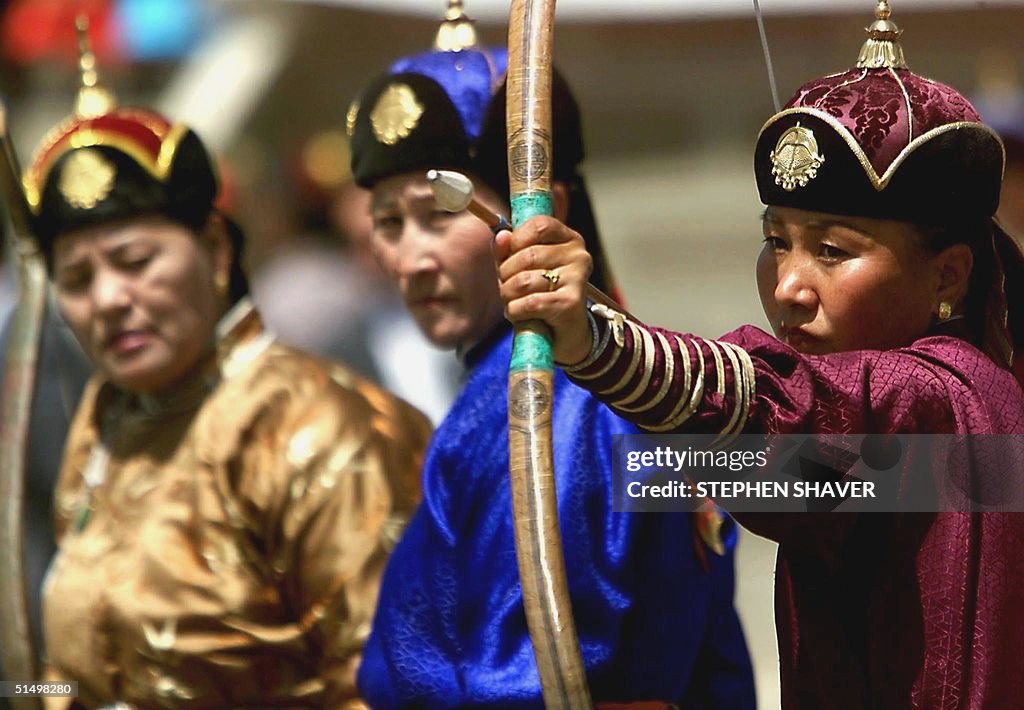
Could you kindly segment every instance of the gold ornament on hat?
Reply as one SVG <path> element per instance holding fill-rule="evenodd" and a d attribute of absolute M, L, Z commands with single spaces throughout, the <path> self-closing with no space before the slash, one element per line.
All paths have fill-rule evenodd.
<path fill-rule="evenodd" d="M 456 52 L 476 46 L 477 42 L 477 36 L 474 23 L 464 12 L 462 0 L 448 0 L 448 5 L 445 16 L 438 31 L 435 42 L 435 49 L 441 51 Z"/>
<path fill-rule="evenodd" d="M 890 20 L 891 12 L 887 0 L 880 0 L 877 4 L 875 13 L 876 19 L 866 30 L 869 37 L 862 47 L 858 58 L 857 67 L 870 69 L 887 68 L 907 68 L 903 50 L 897 39 L 903 32 L 895 23 Z"/>
<path fill-rule="evenodd" d="M 783 133 L 769 157 L 773 165 L 771 173 L 775 176 L 775 183 L 790 192 L 799 187 L 804 187 L 817 176 L 818 169 L 825 163 L 825 157 L 819 153 L 816 138 L 811 130 L 798 124 Z"/>
<path fill-rule="evenodd" d="M 61 171 L 57 187 L 66 202 L 76 209 L 90 210 L 107 198 L 113 188 L 116 177 L 116 167 L 98 150 L 86 147 L 75 150 L 67 159 Z M 76 99 L 74 113 L 77 118 L 86 119 L 102 116 L 116 107 L 115 95 L 100 83 L 95 54 L 92 50 L 89 35 L 89 21 L 87 15 L 79 15 L 75 22 L 78 39 L 80 77 L 81 85 Z"/>
<path fill-rule="evenodd" d="M 88 17 L 80 14 L 76 19 L 76 28 L 78 37 L 81 86 L 79 90 L 75 106 L 75 115 L 80 118 L 94 118 L 107 113 L 116 106 L 116 98 L 112 91 L 100 84 L 96 58 L 91 48 L 88 31 L 89 27 Z"/>
<path fill-rule="evenodd" d="M 411 87 L 403 83 L 396 83 L 387 87 L 378 99 L 370 116 L 371 123 L 375 137 L 379 142 L 390 146 L 409 136 L 416 127 L 424 111 L 424 107 L 417 99 Z"/>
<path fill-rule="evenodd" d="M 88 210 L 93 208 L 110 194 L 116 178 L 116 167 L 97 150 L 92 148 L 83 148 L 72 153 L 66 161 L 62 169 L 57 188 L 66 201 L 74 208 Z"/>

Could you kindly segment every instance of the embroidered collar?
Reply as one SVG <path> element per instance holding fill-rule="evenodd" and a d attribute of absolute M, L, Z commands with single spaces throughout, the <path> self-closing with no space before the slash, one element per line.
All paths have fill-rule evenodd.
<path fill-rule="evenodd" d="M 225 379 L 233 377 L 265 351 L 275 341 L 275 336 L 263 326 L 262 320 L 250 297 L 245 295 L 222 318 L 214 330 L 215 339 L 216 359 L 220 376 Z"/>

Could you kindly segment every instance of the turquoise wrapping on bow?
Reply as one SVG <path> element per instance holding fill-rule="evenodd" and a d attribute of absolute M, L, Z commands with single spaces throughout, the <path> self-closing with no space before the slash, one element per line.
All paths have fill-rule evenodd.
<path fill-rule="evenodd" d="M 511 197 L 512 224 L 517 228 L 532 217 L 539 216 L 549 216 L 553 214 L 553 204 L 551 192 L 539 191 L 516 195 Z"/>
<path fill-rule="evenodd" d="M 512 356 L 509 369 L 511 373 L 527 370 L 536 370 L 553 371 L 554 363 L 551 339 L 545 328 L 544 333 L 535 332 L 519 332 L 515 338 Z M 513 227 L 518 227 L 531 218 L 538 215 L 548 216 L 553 213 L 553 204 L 551 192 L 540 191 L 516 195 L 510 198 Z"/>
<path fill-rule="evenodd" d="M 528 370 L 553 370 L 553 354 L 551 341 L 546 334 L 531 332 L 522 332 L 517 334 L 514 340 L 512 353 L 509 368 L 510 372 L 518 372 Z"/>

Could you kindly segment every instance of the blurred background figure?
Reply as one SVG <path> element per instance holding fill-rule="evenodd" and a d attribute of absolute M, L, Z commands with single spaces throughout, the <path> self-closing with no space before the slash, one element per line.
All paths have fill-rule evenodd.
<path fill-rule="evenodd" d="M 1004 47 L 984 49 L 979 55 L 977 65 L 976 105 L 981 115 L 1003 138 L 1006 151 L 1006 164 L 999 208 L 997 216 L 1004 229 L 1020 242 L 1024 243 L 1024 84 L 1021 80 L 1021 70 L 1019 52 L 1015 53 Z"/>

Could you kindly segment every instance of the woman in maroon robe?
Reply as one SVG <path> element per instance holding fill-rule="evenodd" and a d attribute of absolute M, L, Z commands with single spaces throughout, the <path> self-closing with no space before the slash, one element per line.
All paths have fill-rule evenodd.
<path fill-rule="evenodd" d="M 748 325 L 713 341 L 654 328 L 586 303 L 584 289 L 590 263 L 579 237 L 552 219 L 540 218 L 498 238 L 496 249 L 507 312 L 511 320 L 544 319 L 553 329 L 555 356 L 576 383 L 591 390 L 626 418 L 653 432 L 805 434 L 1024 434 L 1024 395 L 1014 373 L 1013 348 L 1021 346 L 1021 252 L 994 222 L 1004 161 L 1002 143 L 959 92 L 908 71 L 886 3 L 881 3 L 856 69 L 809 82 L 764 125 L 755 148 L 755 173 L 764 204 L 764 246 L 757 265 L 758 290 L 776 338 Z M 949 511 L 948 507 L 927 513 L 737 515 L 752 530 L 779 541 L 776 599 L 784 706 L 788 708 L 1005 708 L 1024 704 L 1024 514 Z M 974 436 L 960 468 L 975 486 L 983 474 L 1020 472 L 1019 459 L 985 460 Z M 1004 437 L 1008 453 L 1019 449 L 1017 437 Z"/>

